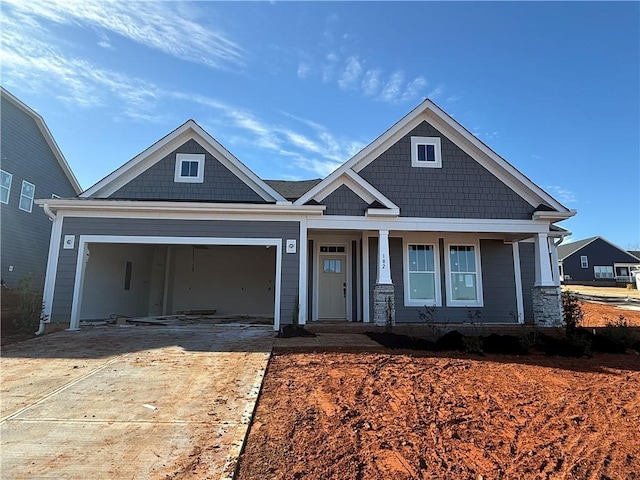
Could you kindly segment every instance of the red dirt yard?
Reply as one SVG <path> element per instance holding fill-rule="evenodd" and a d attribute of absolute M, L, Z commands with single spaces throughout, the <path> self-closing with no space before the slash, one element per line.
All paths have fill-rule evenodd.
<path fill-rule="evenodd" d="M 272 358 L 245 449 L 240 461 L 238 480 L 275 479 L 376 479 L 640 479 L 640 357 L 633 355 L 598 355 L 588 359 L 535 356 L 472 356 L 442 353 L 437 355 L 353 353 L 280 354 Z"/>

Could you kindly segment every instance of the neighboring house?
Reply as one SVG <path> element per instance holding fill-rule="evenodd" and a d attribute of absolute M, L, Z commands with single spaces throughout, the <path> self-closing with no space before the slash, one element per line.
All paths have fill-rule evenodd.
<path fill-rule="evenodd" d="M 0 168 L 1 240 L 1 264 L 3 284 L 10 288 L 18 287 L 22 279 L 29 279 L 32 289 L 42 292 L 50 242 L 52 222 L 43 209 L 34 205 L 34 198 L 71 197 L 79 194 L 82 190 L 41 116 L 0 86 L 1 100 L 0 150 L 1 156 Z"/>
<path fill-rule="evenodd" d="M 558 246 L 559 269 L 564 284 L 583 284 L 608 285 L 633 283 L 632 267 L 640 265 L 640 257 L 629 252 L 599 236 L 589 238 Z"/>
<path fill-rule="evenodd" d="M 77 197 L 40 201 L 55 214 L 45 292 L 45 312 L 53 322 L 71 322 L 71 328 L 78 328 L 80 320 L 107 318 L 112 314 L 135 316 L 159 315 L 192 310 L 215 310 L 219 313 L 273 316 L 275 329 L 292 322 L 295 314 L 301 324 L 324 319 L 385 323 L 388 312 L 398 322 L 420 322 L 419 309 L 432 308 L 434 321 L 499 323 L 536 322 L 543 324 L 560 321 L 559 282 L 555 242 L 568 232 L 553 224 L 575 214 L 505 161 L 429 100 L 425 101 L 325 179 L 301 182 L 263 181 L 191 119 Z"/>

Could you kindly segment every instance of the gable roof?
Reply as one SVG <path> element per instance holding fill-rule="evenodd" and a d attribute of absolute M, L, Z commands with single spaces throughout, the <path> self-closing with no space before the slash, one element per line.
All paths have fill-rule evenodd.
<path fill-rule="evenodd" d="M 315 193 L 335 181 L 347 170 L 359 172 L 376 159 L 381 154 L 425 120 L 441 132 L 446 135 L 459 147 L 534 207 L 544 204 L 549 206 L 563 218 L 571 216 L 576 212 L 568 209 L 478 139 L 465 128 L 441 109 L 431 100 L 426 99 L 409 113 L 344 164 L 329 175 L 324 180 L 296 202 L 303 203 L 313 197 Z"/>
<path fill-rule="evenodd" d="M 639 259 L 640 261 L 640 250 L 628 250 L 627 252 L 633 256 Z"/>
<path fill-rule="evenodd" d="M 323 180 L 319 178 L 316 179 L 296 181 L 276 180 L 265 180 L 265 182 L 279 193 L 285 198 L 292 201 L 299 198 L 316 185 Z"/>
<path fill-rule="evenodd" d="M 45 122 L 42 116 L 35 111 L 4 88 L 0 86 L 0 95 L 5 98 L 25 113 L 32 117 L 52 152 L 76 193 L 79 194 L 82 192 L 82 188 L 72 171 Z"/>
<path fill-rule="evenodd" d="M 107 197 L 138 176 L 188 140 L 193 139 L 267 202 L 280 202 L 289 203 L 281 194 L 261 179 L 203 129 L 195 121 L 191 119 L 155 143 L 113 172 L 82 193 L 79 197 L 86 198 L 93 197 L 102 198 Z"/>
<path fill-rule="evenodd" d="M 600 236 L 595 236 L 558 246 L 558 260 L 561 261 L 572 255 L 597 240 L 603 241 L 627 255 L 639 262 L 640 262 L 640 258 L 630 252 L 625 250 Z"/>

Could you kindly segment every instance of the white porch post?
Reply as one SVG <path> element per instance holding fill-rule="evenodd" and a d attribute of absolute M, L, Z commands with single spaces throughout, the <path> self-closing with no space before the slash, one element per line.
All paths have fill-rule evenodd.
<path fill-rule="evenodd" d="M 389 256 L 389 230 L 380 230 L 379 233 L 378 256 L 377 273 L 377 284 L 383 284 L 392 285 Z"/>
<path fill-rule="evenodd" d="M 559 283 L 556 283 L 559 276 L 557 272 L 554 276 L 552 269 L 557 269 L 557 252 L 554 260 L 553 252 L 555 245 L 552 248 L 547 233 L 538 233 L 535 238 L 535 282 L 532 291 L 532 297 L 534 320 L 536 324 L 547 326 L 560 325 L 562 321 L 562 308 Z M 556 266 L 551 267 L 555 260 Z"/>
<path fill-rule="evenodd" d="M 373 292 L 373 310 L 374 321 L 376 325 L 382 326 L 395 324 L 395 310 L 394 287 L 391 277 L 389 247 L 389 230 L 379 230 L 378 252 L 377 273 L 377 280 Z"/>
<path fill-rule="evenodd" d="M 548 238 L 548 234 L 544 233 L 539 233 L 535 238 L 535 286 L 555 286 L 552 274 L 550 254 Z"/>
<path fill-rule="evenodd" d="M 558 257 L 557 246 L 552 238 L 549 238 L 549 248 L 551 255 L 551 260 L 552 276 L 554 281 L 554 285 L 560 287 L 561 281 L 559 263 Z"/>

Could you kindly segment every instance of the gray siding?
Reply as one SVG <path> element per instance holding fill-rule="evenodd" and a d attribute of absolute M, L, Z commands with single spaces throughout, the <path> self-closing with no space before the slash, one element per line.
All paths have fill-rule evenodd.
<path fill-rule="evenodd" d="M 368 205 L 368 203 L 361 198 L 348 187 L 346 185 L 342 185 L 320 202 L 319 203 L 326 205 L 325 215 L 363 216 Z"/>
<path fill-rule="evenodd" d="M 513 191 L 436 129 L 426 122 L 423 122 L 358 173 L 366 180 L 399 206 L 401 216 L 439 218 L 530 219 L 535 208 Z M 442 168 L 416 168 L 411 166 L 411 136 L 433 136 L 441 138 L 442 152 Z"/>
<path fill-rule="evenodd" d="M 62 235 L 76 235 L 76 248 L 72 250 L 60 249 L 51 319 L 55 322 L 68 322 L 70 318 L 79 240 L 78 235 L 112 235 L 178 237 L 261 238 L 283 238 L 283 253 L 285 239 L 295 239 L 299 242 L 299 222 L 280 222 L 192 220 L 149 219 L 87 218 L 64 218 Z M 281 298 L 281 323 L 286 324 L 292 322 L 293 309 L 298 289 L 299 259 L 299 251 L 295 254 L 282 253 Z"/>
<path fill-rule="evenodd" d="M 519 242 L 520 263 L 522 284 L 523 296 L 524 317 L 525 323 L 534 323 L 533 310 L 532 291 L 535 281 L 535 245 L 531 242 Z"/>
<path fill-rule="evenodd" d="M 438 323 L 458 323 L 469 322 L 468 314 L 480 310 L 480 322 L 493 323 L 517 323 L 516 314 L 517 310 L 514 277 L 512 247 L 499 240 L 480 240 L 480 247 L 484 302 L 484 307 L 446 307 L 446 275 L 444 261 L 444 240 L 440 238 L 440 265 L 443 306 L 435 308 L 434 321 Z M 390 256 L 392 281 L 395 287 L 394 293 L 396 310 L 396 321 L 400 323 L 415 323 L 420 322 L 419 312 L 422 308 L 411 306 L 404 306 L 403 243 L 402 238 L 390 238 Z M 369 255 L 370 289 L 369 293 L 370 319 L 373 314 L 372 308 L 373 304 L 372 290 L 376 280 L 377 272 L 377 238 L 369 238 Z"/>
<path fill-rule="evenodd" d="M 203 201 L 217 202 L 237 202 L 266 203 L 263 199 L 193 139 L 191 139 L 125 185 L 109 197 L 116 199 Z M 174 182 L 176 153 L 205 154 L 204 183 L 186 183 Z"/>
<path fill-rule="evenodd" d="M 1 256 L 2 280 L 11 288 L 17 288 L 21 279 L 32 275 L 33 280 L 32 287 L 38 291 L 42 291 L 46 266 L 52 222 L 48 218 L 41 207 L 34 204 L 31 213 L 20 210 L 19 205 L 22 183 L 25 180 L 35 185 L 35 199 L 51 198 L 53 193 L 61 197 L 74 197 L 76 193 L 33 118 L 2 96 L 1 105 L 1 140 L 0 145 L 1 157 L 1 169 L 13 175 L 9 199 L 7 204 L 1 204 Z M 13 266 L 13 271 L 9 272 L 9 266 Z"/>
<path fill-rule="evenodd" d="M 609 266 L 613 267 L 615 263 L 638 263 L 635 259 L 626 253 L 616 248 L 599 238 L 598 238 L 572 254 L 563 260 L 563 271 L 564 275 L 570 275 L 573 282 L 589 282 L 608 279 L 596 279 L 593 266 Z M 588 268 L 581 268 L 580 256 L 587 256 L 588 264 Z"/>

